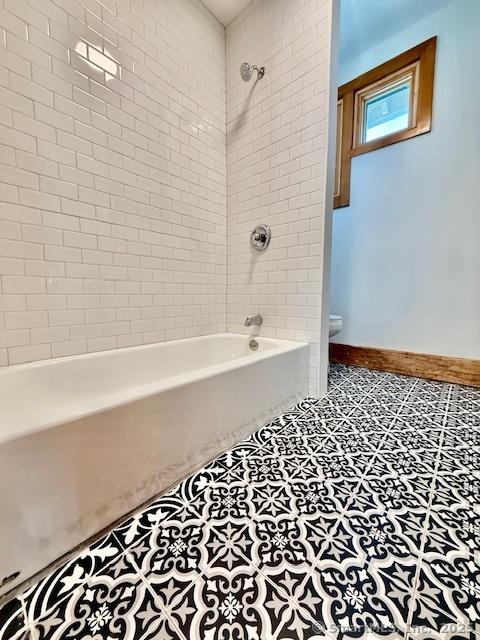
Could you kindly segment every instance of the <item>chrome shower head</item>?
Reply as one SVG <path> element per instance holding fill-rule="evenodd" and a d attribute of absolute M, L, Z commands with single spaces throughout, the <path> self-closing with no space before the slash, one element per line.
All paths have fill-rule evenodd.
<path fill-rule="evenodd" d="M 245 61 L 240 67 L 240 74 L 242 79 L 246 82 L 250 81 L 251 77 L 252 77 L 253 71 L 257 71 L 257 79 L 263 78 L 265 71 L 265 67 L 258 67 L 255 65 L 251 65 Z"/>

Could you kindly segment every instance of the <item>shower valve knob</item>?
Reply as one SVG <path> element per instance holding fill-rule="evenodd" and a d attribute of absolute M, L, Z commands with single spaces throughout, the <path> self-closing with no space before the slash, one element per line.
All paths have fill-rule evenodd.
<path fill-rule="evenodd" d="M 258 251 L 262 251 L 266 249 L 270 242 L 271 236 L 271 232 L 270 228 L 266 225 L 258 225 L 252 230 L 250 238 L 250 243 L 252 248 Z"/>

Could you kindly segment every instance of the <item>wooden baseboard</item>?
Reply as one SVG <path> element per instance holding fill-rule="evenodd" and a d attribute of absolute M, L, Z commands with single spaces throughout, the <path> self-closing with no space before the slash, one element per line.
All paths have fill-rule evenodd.
<path fill-rule="evenodd" d="M 414 353 L 404 351 L 354 346 L 336 343 L 330 343 L 330 360 L 334 362 L 364 367 L 383 371 L 460 384 L 476 387 L 480 387 L 480 360 Z"/>

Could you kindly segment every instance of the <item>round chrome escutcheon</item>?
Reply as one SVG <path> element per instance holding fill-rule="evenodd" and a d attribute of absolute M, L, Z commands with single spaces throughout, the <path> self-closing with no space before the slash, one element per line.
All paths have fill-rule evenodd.
<path fill-rule="evenodd" d="M 252 248 L 258 251 L 264 251 L 268 246 L 270 242 L 271 238 L 271 230 L 269 226 L 262 224 L 256 226 L 252 231 L 250 237 L 250 243 Z"/>
<path fill-rule="evenodd" d="M 254 351 L 258 350 L 259 345 L 256 339 L 251 339 L 249 343 L 249 346 L 252 351 Z"/>

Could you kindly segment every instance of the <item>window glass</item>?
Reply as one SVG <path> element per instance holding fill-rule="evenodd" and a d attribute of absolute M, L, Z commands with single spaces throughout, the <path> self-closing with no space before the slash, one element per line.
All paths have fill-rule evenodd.
<path fill-rule="evenodd" d="M 364 101 L 362 132 L 363 131 L 362 142 L 367 142 L 405 129 L 410 126 L 410 109 L 411 101 L 412 79 L 408 78 L 401 83 L 386 87 L 376 94 L 370 97 L 366 97 Z"/>

